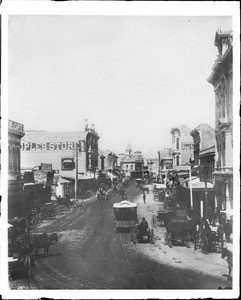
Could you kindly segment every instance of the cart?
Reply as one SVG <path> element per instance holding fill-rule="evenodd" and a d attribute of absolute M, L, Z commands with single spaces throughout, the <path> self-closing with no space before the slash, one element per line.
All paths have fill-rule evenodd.
<path fill-rule="evenodd" d="M 212 231 L 210 227 L 207 222 L 205 222 L 200 224 L 199 228 L 195 235 L 194 242 L 194 250 L 200 250 L 204 253 L 207 254 L 208 252 L 212 252 L 221 253 L 223 248 L 223 239 L 219 237 L 219 236 L 216 231 Z"/>
<path fill-rule="evenodd" d="M 158 210 L 157 213 L 157 219 L 160 223 L 161 226 L 165 226 L 166 227 L 172 216 L 172 213 L 164 210 Z"/>
<path fill-rule="evenodd" d="M 122 201 L 113 205 L 114 210 L 114 214 L 115 230 L 117 231 L 126 230 L 131 231 L 135 226 L 137 222 L 137 205 L 138 204 L 127 201 Z"/>
<path fill-rule="evenodd" d="M 191 234 L 190 236 L 191 227 L 186 220 L 170 220 L 167 225 L 166 228 L 165 239 L 165 243 L 171 247 L 172 247 L 174 243 L 178 242 L 184 244 L 188 247 L 190 246 L 190 240 Z"/>
<path fill-rule="evenodd" d="M 132 233 L 131 239 L 132 239 L 134 243 L 138 242 L 139 243 L 149 243 L 154 244 L 154 229 L 152 228 L 148 228 L 145 230 L 141 230 L 139 223 L 134 229 Z"/>

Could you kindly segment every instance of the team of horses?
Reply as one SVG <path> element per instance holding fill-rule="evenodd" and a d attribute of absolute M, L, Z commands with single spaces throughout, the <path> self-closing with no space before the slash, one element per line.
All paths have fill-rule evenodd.
<path fill-rule="evenodd" d="M 39 255 L 38 254 L 38 250 L 41 249 L 43 249 L 44 258 L 48 256 L 49 249 L 51 245 L 55 245 L 58 240 L 58 236 L 56 232 L 47 234 L 45 231 L 44 233 L 38 234 L 33 235 L 31 239 L 32 246 L 35 251 L 35 256 Z"/>

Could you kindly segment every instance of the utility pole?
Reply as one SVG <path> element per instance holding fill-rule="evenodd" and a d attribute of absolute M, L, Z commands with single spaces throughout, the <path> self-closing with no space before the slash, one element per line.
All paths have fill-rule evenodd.
<path fill-rule="evenodd" d="M 208 165 L 205 165 L 204 168 L 204 174 L 205 190 L 205 203 L 204 208 L 205 212 L 204 216 L 206 220 L 208 217 L 209 208 L 208 201 L 208 196 L 207 183 L 208 169 Z"/>
<path fill-rule="evenodd" d="M 192 186 L 191 171 L 191 165 L 189 165 L 189 179 L 190 185 L 189 183 L 190 187 L 190 196 L 191 206 L 193 209 L 193 199 L 192 190 Z"/>
<path fill-rule="evenodd" d="M 75 169 L 76 173 L 75 171 L 75 197 L 77 200 L 78 196 L 78 148 L 79 148 L 76 144 L 76 156 Z"/>
<path fill-rule="evenodd" d="M 158 167 L 159 181 L 160 179 L 160 151 L 158 151 Z"/>

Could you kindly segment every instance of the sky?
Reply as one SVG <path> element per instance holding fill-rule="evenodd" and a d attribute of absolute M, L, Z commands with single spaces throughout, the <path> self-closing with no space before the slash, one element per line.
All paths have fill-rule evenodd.
<path fill-rule="evenodd" d="M 89 125 L 93 124 L 100 137 L 99 148 L 103 150 L 108 149 L 117 153 L 124 153 L 129 143 L 134 151 L 141 150 L 145 157 L 157 157 L 157 151 L 166 147 L 171 147 L 171 128 L 183 124 L 193 129 L 203 122 L 214 128 L 215 116 L 215 99 L 213 87 L 207 80 L 217 55 L 217 49 L 214 45 L 215 32 L 219 28 L 226 30 L 232 29 L 232 17 L 199 17 L 189 16 L 185 17 L 145 16 L 105 16 L 13 15 L 9 17 L 8 82 L 8 107 L 9 119 L 24 124 L 24 129 L 54 131 L 83 131 L 86 118 Z"/>

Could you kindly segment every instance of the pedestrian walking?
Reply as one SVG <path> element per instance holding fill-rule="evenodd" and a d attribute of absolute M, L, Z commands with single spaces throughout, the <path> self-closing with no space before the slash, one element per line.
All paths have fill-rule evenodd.
<path fill-rule="evenodd" d="M 143 201 L 145 204 L 146 196 L 145 191 L 143 194 Z"/>
<path fill-rule="evenodd" d="M 152 227 L 156 227 L 156 218 L 155 214 L 153 214 L 151 219 L 151 223 Z"/>

